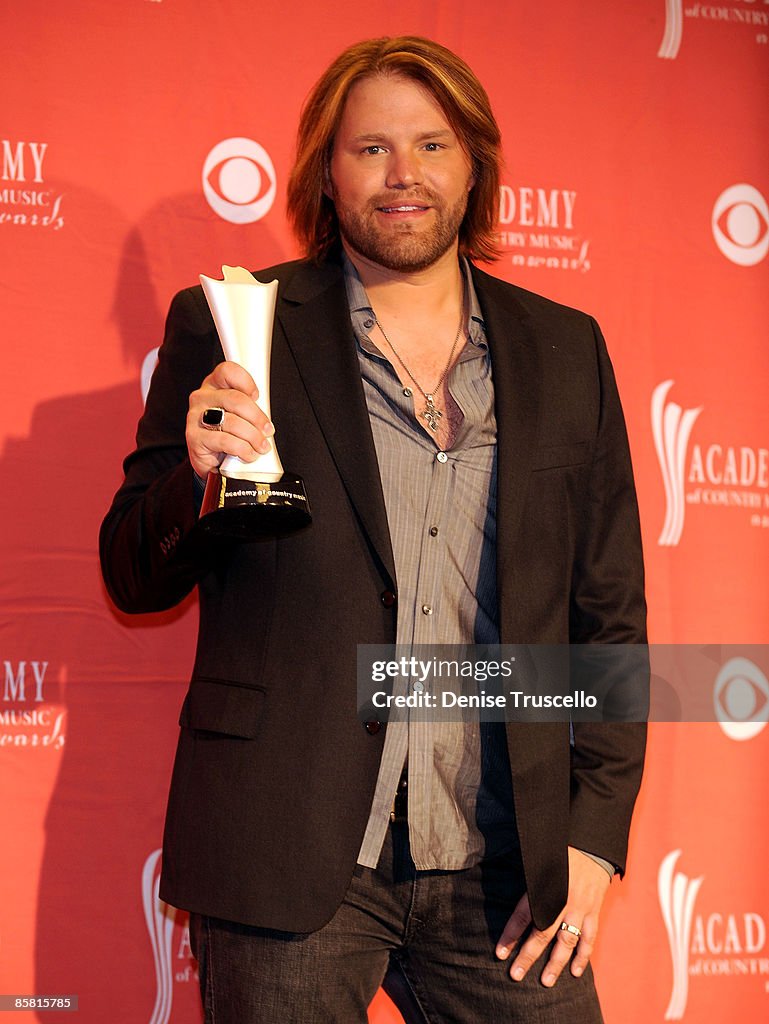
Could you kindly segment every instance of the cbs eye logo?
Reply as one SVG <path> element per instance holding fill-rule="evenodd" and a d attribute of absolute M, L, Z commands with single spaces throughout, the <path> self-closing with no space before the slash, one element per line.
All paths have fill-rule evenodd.
<path fill-rule="evenodd" d="M 728 259 L 741 266 L 752 266 L 763 260 L 769 250 L 769 207 L 766 200 L 758 190 L 749 184 L 741 183 L 727 188 L 716 200 L 712 214 L 712 229 L 717 246 Z"/>
<path fill-rule="evenodd" d="M 765 727 L 769 718 L 769 682 L 764 674 L 752 661 L 742 657 L 734 657 L 722 666 L 715 680 L 714 693 L 715 717 L 724 733 L 733 740 L 748 740 L 758 735 Z"/>
<path fill-rule="evenodd" d="M 270 156 L 262 146 L 251 139 L 236 137 L 221 141 L 211 149 L 204 162 L 202 173 L 202 184 L 205 197 L 214 212 L 227 221 L 238 224 L 250 223 L 262 219 L 269 211 L 276 196 L 276 179 L 275 170 Z"/>

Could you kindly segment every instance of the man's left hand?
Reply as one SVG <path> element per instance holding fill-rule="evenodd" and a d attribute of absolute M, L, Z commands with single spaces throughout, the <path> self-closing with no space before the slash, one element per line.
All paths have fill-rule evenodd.
<path fill-rule="evenodd" d="M 517 981 L 521 980 L 556 935 L 557 939 L 542 973 L 541 980 L 546 987 L 552 987 L 570 959 L 573 976 L 580 976 L 587 966 L 596 941 L 600 909 L 611 881 L 608 872 L 591 858 L 575 848 L 569 847 L 569 886 L 567 903 L 555 923 L 543 931 L 533 928 L 517 952 L 510 969 L 511 977 Z M 496 955 L 501 959 L 507 959 L 515 945 L 532 924 L 528 896 L 524 894 L 506 925 L 496 947 Z M 560 927 L 563 922 L 581 931 L 579 936 Z"/>

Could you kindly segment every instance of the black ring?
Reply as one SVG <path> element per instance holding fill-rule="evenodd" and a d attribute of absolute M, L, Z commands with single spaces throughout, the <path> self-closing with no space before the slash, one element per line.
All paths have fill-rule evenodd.
<path fill-rule="evenodd" d="M 225 410 L 218 407 L 212 407 L 204 410 L 201 419 L 202 425 L 210 429 L 221 429 L 223 422 Z"/>

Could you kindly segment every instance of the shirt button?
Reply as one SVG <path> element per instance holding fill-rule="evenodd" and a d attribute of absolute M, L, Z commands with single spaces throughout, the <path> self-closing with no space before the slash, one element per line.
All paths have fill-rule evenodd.
<path fill-rule="evenodd" d="M 424 615 L 433 615 L 433 610 L 431 605 L 424 604 L 421 609 Z"/>
<path fill-rule="evenodd" d="M 376 735 L 380 731 L 381 727 L 381 722 L 376 719 L 371 719 L 373 720 L 368 720 L 363 724 L 368 734 L 372 735 Z"/>
<path fill-rule="evenodd" d="M 376 321 L 370 318 L 366 318 L 364 322 L 364 326 L 367 330 L 373 327 Z"/>
<path fill-rule="evenodd" d="M 411 388 L 405 387 L 403 390 L 403 395 L 406 397 L 411 397 L 413 393 Z"/>
<path fill-rule="evenodd" d="M 439 528 L 436 526 L 432 526 L 429 531 L 429 533 L 431 537 L 435 537 L 437 536 L 439 532 Z"/>
<path fill-rule="evenodd" d="M 414 692 L 421 693 L 424 689 L 424 684 L 418 680 L 414 682 L 414 683 L 412 688 Z"/>
<path fill-rule="evenodd" d="M 447 462 L 448 458 L 447 454 L 443 451 L 439 451 L 436 456 L 438 462 L 442 463 L 442 464 Z"/>
<path fill-rule="evenodd" d="M 386 590 L 381 593 L 380 597 L 383 605 L 387 608 L 392 608 L 396 601 L 396 596 L 391 590 Z"/>

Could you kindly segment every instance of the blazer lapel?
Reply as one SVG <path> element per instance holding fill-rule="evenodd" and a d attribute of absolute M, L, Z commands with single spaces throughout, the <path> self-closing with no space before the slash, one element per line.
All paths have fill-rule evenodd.
<path fill-rule="evenodd" d="M 383 566 L 395 587 L 395 569 L 379 470 L 361 378 L 355 340 L 351 326 L 343 276 L 339 265 L 330 263 L 318 268 L 308 264 L 300 267 L 279 295 L 277 314 L 314 411 L 352 503 Z"/>
<path fill-rule="evenodd" d="M 528 643 L 531 638 L 518 635 L 516 605 L 520 598 L 521 589 L 516 580 L 516 540 L 525 505 L 531 470 L 537 445 L 542 404 L 540 396 L 540 361 L 534 324 L 524 304 L 525 296 L 473 267 L 474 284 L 484 316 L 492 364 L 497 425 L 497 585 L 500 640 L 502 644 Z M 562 743 L 564 723 L 537 724 L 534 728 L 527 722 L 507 722 L 506 727 L 519 833 L 523 842 L 527 841 L 534 823 L 540 820 L 539 808 L 529 808 L 526 802 L 532 764 L 538 765 L 542 749 L 551 742 L 550 736 L 556 732 L 556 743 Z"/>
<path fill-rule="evenodd" d="M 538 350 L 531 319 L 524 305 L 509 286 L 473 267 L 473 280 L 484 317 L 492 365 L 497 425 L 497 575 L 501 626 L 510 619 L 504 612 L 508 602 L 514 600 L 515 541 L 521 520 L 537 441 L 540 410 Z M 501 642 L 513 642 L 516 638 L 502 635 Z"/>

